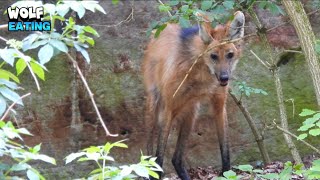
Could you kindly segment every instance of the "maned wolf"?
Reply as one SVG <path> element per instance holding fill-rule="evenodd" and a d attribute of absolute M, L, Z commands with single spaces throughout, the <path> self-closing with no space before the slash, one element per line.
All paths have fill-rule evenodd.
<path fill-rule="evenodd" d="M 214 120 L 216 124 L 222 159 L 222 171 L 230 170 L 230 162 L 227 135 L 226 100 L 228 92 L 228 82 L 237 63 L 241 52 L 241 44 L 239 41 L 218 46 L 216 46 L 222 42 L 243 37 L 245 18 L 243 13 L 239 11 L 234 14 L 234 19 L 226 24 L 212 28 L 210 22 L 203 22 L 201 25 L 184 29 L 175 24 L 168 24 L 165 29 L 158 38 L 153 38 L 146 49 L 143 64 L 143 72 L 145 88 L 147 94 L 146 119 L 150 133 L 154 133 L 155 129 L 155 120 L 158 124 L 159 130 L 156 155 L 158 164 L 162 167 L 168 136 L 171 128 L 172 122 L 177 120 L 181 121 L 180 130 L 176 147 L 172 160 L 173 165 L 179 177 L 183 180 L 189 180 L 190 178 L 184 166 L 183 156 L 188 142 L 188 138 L 196 118 L 200 102 L 206 99 L 211 102 L 214 115 Z M 184 78 L 188 70 L 198 55 L 204 52 L 208 48 L 213 48 L 201 57 L 190 73 L 187 79 L 174 97 L 173 95 L 179 85 Z M 153 136 L 149 133 L 148 148 L 148 153 L 152 153 Z"/>

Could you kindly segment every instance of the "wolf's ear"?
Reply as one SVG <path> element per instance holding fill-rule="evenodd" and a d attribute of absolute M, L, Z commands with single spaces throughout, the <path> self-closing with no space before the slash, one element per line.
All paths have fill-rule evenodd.
<path fill-rule="evenodd" d="M 234 19 L 230 22 L 229 27 L 229 37 L 232 41 L 232 39 L 242 38 L 244 35 L 244 30 L 245 18 L 244 14 L 240 11 L 237 11 L 234 15 Z"/>
<path fill-rule="evenodd" d="M 197 12 L 196 15 L 197 16 L 201 18 L 202 18 L 203 22 L 198 22 L 199 28 L 199 35 L 204 43 L 207 44 L 208 44 L 212 41 L 211 30 L 212 30 L 210 22 L 207 16 L 204 15 Z"/>

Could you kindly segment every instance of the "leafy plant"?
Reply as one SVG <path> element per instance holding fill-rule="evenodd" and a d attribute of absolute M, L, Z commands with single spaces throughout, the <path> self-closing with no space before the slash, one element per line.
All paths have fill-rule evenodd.
<path fill-rule="evenodd" d="M 78 158 L 77 162 L 90 161 L 95 161 L 98 167 L 89 173 L 89 179 L 96 179 L 100 180 L 107 179 L 127 180 L 132 179 L 139 177 L 149 178 L 151 176 L 158 179 L 159 175 L 154 171 L 162 171 L 161 167 L 155 163 L 156 158 L 151 158 L 153 157 L 141 155 L 140 162 L 136 164 L 126 165 L 118 166 L 120 167 L 110 165 L 108 164 L 115 161 L 113 157 L 110 154 L 111 149 L 115 147 L 127 148 L 126 144 L 122 143 L 124 140 L 113 143 L 107 143 L 103 146 L 92 146 L 81 151 L 77 153 L 72 153 L 66 157 L 66 164 L 71 162 Z"/>
<path fill-rule="evenodd" d="M 186 28 L 191 26 L 192 22 L 197 21 L 201 21 L 204 20 L 195 15 L 199 12 L 206 15 L 208 19 L 212 22 L 212 26 L 216 26 L 218 24 L 222 24 L 229 20 L 233 19 L 233 13 L 234 9 L 248 9 L 252 7 L 256 4 L 261 8 L 270 10 L 272 14 L 276 15 L 280 14 L 284 14 L 284 12 L 279 5 L 278 1 L 272 1 L 264 0 L 260 1 L 252 0 L 242 0 L 238 1 L 232 0 L 225 1 L 219 0 L 205 0 L 201 1 L 195 0 L 170 0 L 163 4 L 159 4 L 158 8 L 160 12 L 171 13 L 171 16 L 162 18 L 158 21 L 152 21 L 147 31 L 147 36 L 150 36 L 152 31 L 156 29 L 155 38 L 159 36 L 160 32 L 164 30 L 166 26 L 166 23 L 178 23 L 182 28 Z"/>
<path fill-rule="evenodd" d="M 40 172 L 27 163 L 32 160 L 40 160 L 52 164 L 56 165 L 55 159 L 43 154 L 38 154 L 41 148 L 41 144 L 31 147 L 26 146 L 16 141 L 16 138 L 23 140 L 21 135 L 33 135 L 29 131 L 23 128 L 16 129 L 10 121 L 6 123 L 4 121 L 0 121 L 0 156 L 2 160 L 0 162 L 0 179 L 18 179 L 18 176 L 12 176 L 10 175 L 19 172 L 25 172 L 26 177 L 31 180 L 44 179 Z M 9 162 L 3 160 L 4 157 L 9 157 L 11 163 L 7 163 Z"/>
<path fill-rule="evenodd" d="M 250 87 L 249 87 L 245 81 L 241 81 L 243 82 L 235 82 L 234 85 L 234 91 L 232 91 L 233 94 L 238 95 L 240 96 L 239 100 L 241 101 L 242 97 L 245 95 L 247 97 L 248 97 L 252 94 L 258 94 L 267 95 L 269 94 L 265 91 L 261 89 Z"/>
<path fill-rule="evenodd" d="M 315 136 L 319 136 L 320 134 L 320 111 L 315 111 L 308 109 L 303 109 L 299 116 L 304 117 L 309 117 L 304 121 L 302 126 L 298 129 L 298 131 L 302 131 L 306 133 L 303 133 L 298 136 L 298 139 L 304 139 L 309 136 L 307 135 Z"/>

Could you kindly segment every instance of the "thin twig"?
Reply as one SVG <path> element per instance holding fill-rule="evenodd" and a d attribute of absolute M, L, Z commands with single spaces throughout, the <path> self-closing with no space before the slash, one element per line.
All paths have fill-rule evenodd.
<path fill-rule="evenodd" d="M 119 135 L 117 134 L 111 134 L 107 128 L 102 118 L 99 110 L 97 106 L 93 96 L 94 96 L 85 78 L 82 73 L 80 68 L 79 68 L 78 64 L 74 59 L 69 53 L 66 53 L 69 59 L 73 64 L 77 71 L 85 87 L 86 88 L 93 105 L 93 106 L 95 110 L 99 120 L 103 127 L 106 133 L 106 136 L 110 136 L 115 137 Z"/>
<path fill-rule="evenodd" d="M 13 47 L 17 52 L 20 56 L 25 62 L 35 82 L 38 90 L 39 91 L 41 90 L 40 87 L 38 80 L 31 67 L 28 60 L 27 61 L 28 57 L 27 59 L 28 56 L 25 55 L 15 47 Z M 0 39 L 6 42 L 8 41 L 7 39 L 1 36 L 0 35 Z"/>
<path fill-rule="evenodd" d="M 2 24 L 4 25 L 0 25 L 0 29 L 3 29 L 8 28 L 8 24 Z"/>
<path fill-rule="evenodd" d="M 275 121 L 273 121 L 274 126 L 281 131 L 295 138 L 299 141 L 300 141 L 313 150 L 317 153 L 320 154 L 320 150 L 310 144 L 305 141 L 301 139 L 298 139 L 298 135 L 297 137 L 296 135 L 292 133 L 287 130 L 284 129 L 277 125 Z"/>
<path fill-rule="evenodd" d="M 20 99 L 18 99 L 10 105 L 4 114 L 1 118 L 0 121 L 4 120 L 10 111 L 14 106 L 16 104 L 21 100 L 26 97 L 32 94 L 30 93 L 28 93 L 20 97 L 18 98 Z"/>
<path fill-rule="evenodd" d="M 263 65 L 268 69 L 272 68 L 271 67 L 270 65 L 266 60 L 265 62 L 251 50 L 249 51 L 255 56 L 258 61 L 259 59 L 259 63 L 260 61 L 262 65 Z"/>
<path fill-rule="evenodd" d="M 303 54 L 303 52 L 301 51 L 294 50 L 286 49 L 288 50 L 283 50 L 283 52 L 287 52 L 298 53 Z"/>

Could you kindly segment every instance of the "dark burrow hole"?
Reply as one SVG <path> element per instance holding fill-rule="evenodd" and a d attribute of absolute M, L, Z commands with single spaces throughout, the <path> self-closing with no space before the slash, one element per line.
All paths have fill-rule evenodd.
<path fill-rule="evenodd" d="M 196 133 L 200 136 L 202 136 L 204 134 L 201 132 Z"/>

